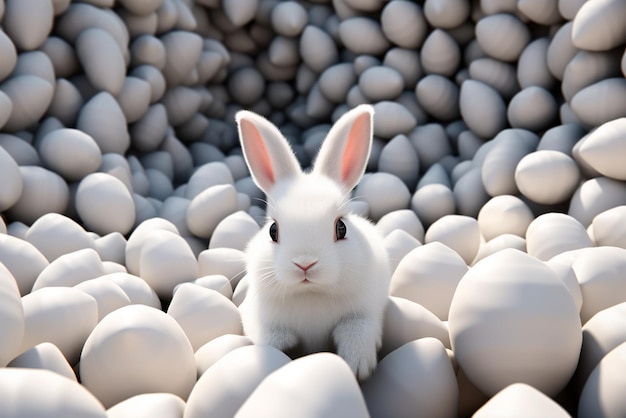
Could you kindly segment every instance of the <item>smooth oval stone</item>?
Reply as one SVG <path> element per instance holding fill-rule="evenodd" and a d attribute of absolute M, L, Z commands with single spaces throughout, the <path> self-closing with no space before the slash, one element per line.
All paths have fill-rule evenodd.
<path fill-rule="evenodd" d="M 252 342 L 247 336 L 227 334 L 216 338 L 207 343 L 195 352 L 195 357 L 198 375 L 201 376 L 223 357 L 229 353 L 239 348 L 247 346 L 252 346 Z M 230 364 L 229 362 L 224 364 Z"/>
<path fill-rule="evenodd" d="M 284 37 L 285 36 L 277 36 L 272 41 L 269 47 L 269 51 L 268 52 L 271 63 L 277 66 L 293 66 L 299 64 L 300 60 L 300 55 L 298 49 L 298 43 L 296 39 Z"/>
<path fill-rule="evenodd" d="M 611 247 L 593 247 L 586 248 L 578 253 L 572 267 L 580 285 L 583 301 L 583 305 L 580 312 L 580 318 L 584 324 L 597 313 L 612 306 L 626 301 L 624 290 L 625 285 L 622 278 L 626 269 L 626 249 Z"/>
<path fill-rule="evenodd" d="M 608 121 L 626 116 L 626 80 L 623 78 L 609 78 L 593 84 L 581 90 L 575 94 L 570 103 L 572 109 L 577 117 L 584 123 L 593 126 L 599 126 Z"/>
<path fill-rule="evenodd" d="M 24 336 L 21 342 L 19 353 L 23 352 L 43 342 L 49 342 L 54 344 L 59 348 L 70 364 L 77 364 L 83 345 L 98 321 L 98 309 L 96 301 L 93 297 L 77 289 L 69 287 L 49 287 L 37 290 L 23 297 L 22 302 L 24 311 L 25 329 Z"/>
<path fill-rule="evenodd" d="M 435 29 L 426 38 L 421 48 L 420 56 L 422 67 L 427 74 L 440 74 L 448 77 L 454 75 L 461 60 L 461 53 L 458 45 L 450 35 L 441 29 Z"/>
<path fill-rule="evenodd" d="M 513 234 L 521 237 L 525 237 L 528 226 L 533 220 L 534 216 L 531 210 L 522 200 L 515 196 L 511 195 L 501 195 L 492 198 L 481 208 L 477 218 L 481 234 L 486 241 L 490 241 L 498 236 L 506 234 Z"/>
<path fill-rule="evenodd" d="M 370 210 L 370 217 L 375 221 L 379 220 L 382 216 L 395 210 L 404 209 L 408 208 L 410 199 L 410 194 L 406 185 L 396 176 L 388 173 L 378 172 L 365 177 L 359 184 L 354 193 L 362 200 L 368 203 Z"/>
<path fill-rule="evenodd" d="M 345 361 L 335 354 L 327 353 L 316 353 L 290 362 L 267 376 L 247 400 L 243 404 L 237 413 L 238 417 L 245 418 L 262 416 L 285 417 L 297 416 L 305 418 L 310 418 L 322 416 L 329 417 L 342 417 L 349 416 L 357 418 L 369 416 L 368 411 L 357 381 Z M 310 384 L 316 385 L 316 391 L 310 391 Z M 297 376 L 307 376 L 306 381 L 302 381 Z M 294 382 L 286 387 L 285 381 Z"/>
<path fill-rule="evenodd" d="M 435 242 L 439 242 L 447 246 L 458 253 L 462 257 L 466 264 L 471 264 L 478 250 L 480 242 L 480 231 L 478 223 L 475 219 L 468 216 L 460 215 L 447 215 L 440 218 L 429 227 L 425 235 L 425 243 Z"/>
<path fill-rule="evenodd" d="M 71 287 L 90 279 L 96 278 L 104 274 L 104 268 L 97 252 L 92 247 L 79 250 L 61 255 L 53 261 L 40 273 L 35 282 L 32 289 L 33 292 L 39 289 L 46 287 L 60 286 Z"/>
<path fill-rule="evenodd" d="M 618 180 L 626 180 L 626 169 L 620 157 L 626 150 L 626 143 L 623 139 L 623 135 L 626 130 L 626 117 L 622 117 L 605 123 L 590 133 L 581 143 L 578 149 L 577 156 L 588 164 L 594 169 L 603 175 Z"/>
<path fill-rule="evenodd" d="M 94 297 L 98 305 L 98 321 L 100 321 L 108 314 L 120 308 L 131 304 L 130 298 L 128 296 L 121 287 L 112 281 L 108 280 L 102 280 L 100 275 L 98 278 L 86 280 L 78 284 L 74 287 Z"/>
<path fill-rule="evenodd" d="M 581 6 L 573 20 L 572 33 L 572 41 L 575 46 L 580 49 L 594 51 L 608 50 L 622 44 L 626 41 L 626 29 L 622 23 L 626 17 L 626 5 L 622 2 L 618 0 L 606 0 L 608 1 L 586 3 Z"/>
<path fill-rule="evenodd" d="M 349 18 L 342 21 L 339 25 L 339 37 L 347 49 L 356 54 L 364 54 L 379 55 L 389 48 L 389 42 L 386 38 L 380 25 L 376 20 L 365 17 L 358 16 Z"/>
<path fill-rule="evenodd" d="M 38 276 L 45 268 L 49 264 L 47 260 L 35 246 L 24 240 L 7 234 L 0 234 L 0 261 L 10 272 L 17 284 L 19 293 L 22 297 L 30 292 L 35 281 Z"/>
<path fill-rule="evenodd" d="M 456 84 L 446 77 L 434 74 L 430 74 L 421 79 L 417 84 L 415 88 L 415 95 L 420 106 L 429 114 L 442 121 L 451 121 L 459 118 L 459 89 Z"/>
<path fill-rule="evenodd" d="M 136 395 L 121 402 L 109 408 L 106 412 L 108 418 L 148 417 L 151 416 L 176 417 L 182 417 L 185 409 L 185 401 L 178 396 L 170 393 L 147 393 Z"/>
<path fill-rule="evenodd" d="M 546 37 L 535 40 L 529 43 L 520 55 L 517 70 L 517 78 L 521 87 L 524 88 L 531 86 L 538 86 L 550 90 L 554 84 L 554 78 L 549 70 L 547 60 L 550 42 L 549 38 Z"/>
<path fill-rule="evenodd" d="M 510 62 L 517 60 L 531 38 L 530 30 L 518 18 L 511 14 L 503 13 L 497 13 L 481 18 L 476 25 L 475 29 L 477 41 L 481 48 L 487 55 L 500 60 Z"/>
<path fill-rule="evenodd" d="M 163 4 L 163 0 L 121 0 L 120 2 L 122 6 L 128 10 L 128 11 L 137 15 L 146 15 L 154 12 L 158 10 Z"/>
<path fill-rule="evenodd" d="M 525 156 L 518 164 L 515 171 L 515 181 L 518 188 L 524 196 L 535 202 L 543 204 L 554 204 L 563 202 L 570 198 L 579 184 L 581 176 L 578 167 L 572 158 L 558 151 L 536 151 Z"/>
<path fill-rule="evenodd" d="M 417 151 L 420 166 L 428 169 L 420 180 L 420 185 L 424 185 L 424 178 L 431 169 L 444 157 L 452 153 L 451 146 L 448 136 L 445 131 L 444 127 L 440 124 L 434 123 L 429 123 L 417 127 L 410 133 L 409 137 L 414 147 Z"/>
<path fill-rule="evenodd" d="M 593 239 L 596 244 L 600 246 L 614 246 L 626 249 L 626 223 L 623 222 L 626 220 L 626 206 L 622 205 L 604 211 L 595 216 L 592 222 Z"/>
<path fill-rule="evenodd" d="M 57 78 L 64 78 L 69 77 L 77 73 L 79 69 L 79 65 L 74 48 L 66 41 L 56 36 L 49 36 L 41 46 L 39 49 L 47 55 L 51 61 L 54 69 L 54 73 Z"/>
<path fill-rule="evenodd" d="M 423 75 L 418 52 L 410 49 L 400 48 L 392 48 L 385 53 L 383 65 L 394 69 L 400 73 L 404 81 L 404 87 L 409 90 L 413 89 L 417 82 Z"/>
<path fill-rule="evenodd" d="M 411 49 L 419 48 L 422 44 L 427 34 L 427 24 L 421 7 L 417 4 L 409 1 L 401 0 L 386 3 L 382 11 L 380 19 L 382 30 L 386 38 L 395 44 L 401 47 Z"/>
<path fill-rule="evenodd" d="M 300 52 L 303 62 L 315 72 L 320 73 L 330 66 L 336 63 L 339 59 L 337 48 L 332 38 L 324 31 L 312 25 L 308 25 L 304 30 L 301 36 L 299 46 Z"/>
<path fill-rule="evenodd" d="M 20 296 L 20 292 L 16 281 L 9 269 L 0 262 L 0 324 L 4 341 L 0 349 L 0 365 L 5 366 L 23 349 L 18 352 L 20 348 L 20 343 L 25 333 L 25 318 Z"/>
<path fill-rule="evenodd" d="M 416 248 L 406 255 L 398 265 L 392 277 L 390 288 L 390 295 L 398 297 L 402 297 L 422 305 L 443 321 L 448 320 L 448 313 L 451 301 L 458 283 L 463 275 L 467 272 L 468 268 L 465 262 L 454 250 L 439 242 L 433 242 Z"/>
<path fill-rule="evenodd" d="M 187 212 L 187 226 L 192 233 L 200 237 L 209 238 L 220 221 L 230 214 L 237 210 L 237 195 L 236 190 L 231 184 L 222 184 L 209 187 L 192 199 Z M 207 216 L 208 212 L 212 216 Z"/>
<path fill-rule="evenodd" d="M 179 126 L 190 120 L 200 108 L 202 104 L 202 96 L 198 91 L 186 86 L 180 85 L 166 90 L 161 101 L 166 108 L 169 121 L 172 126 Z M 258 88 L 255 87 L 253 93 L 258 94 Z M 256 83 L 256 76 L 251 82 Z M 239 69 L 239 72 L 244 71 Z M 256 86 L 256 84 L 251 85 Z"/>
<path fill-rule="evenodd" d="M 367 98 L 373 102 L 384 100 L 391 100 L 399 96 L 402 91 L 404 86 L 404 82 L 401 75 L 395 70 L 389 67 L 381 66 L 374 66 L 367 69 L 360 75 L 358 83 L 360 90 Z"/>
<path fill-rule="evenodd" d="M 54 86 L 47 81 L 35 75 L 26 74 L 13 77 L 3 83 L 1 87 L 2 91 L 8 98 L 12 104 L 12 109 L 9 117 L 4 124 L 3 129 L 7 131 L 17 131 L 25 129 L 29 127 L 39 120 L 45 113 L 52 100 L 54 92 Z"/>
<path fill-rule="evenodd" d="M 404 257 L 414 249 L 422 245 L 416 238 L 403 230 L 398 228 L 388 233 L 384 238 L 383 243 L 388 255 L 388 259 L 392 274 Z"/>
<path fill-rule="evenodd" d="M 477 216 L 482 206 L 489 200 L 490 196 L 485 187 L 480 167 L 475 167 L 466 172 L 457 180 L 452 189 L 455 200 L 457 211 L 460 215 L 475 217 Z"/>
<path fill-rule="evenodd" d="M 411 199 L 411 207 L 417 214 L 420 220 L 426 225 L 430 225 L 443 216 L 454 214 L 456 206 L 453 193 L 449 186 L 442 184 L 427 184 L 416 191 Z"/>
<path fill-rule="evenodd" d="M 102 280 L 107 280 L 111 281 L 120 287 L 128 297 L 130 300 L 131 304 L 139 304 L 153 307 L 157 309 L 161 309 L 161 303 L 155 291 L 141 278 L 125 272 L 116 272 L 104 275 L 99 278 Z"/>
<path fill-rule="evenodd" d="M 397 135 L 410 132 L 415 126 L 417 122 L 416 118 L 403 105 L 390 101 L 382 101 L 374 104 L 374 135 L 383 138 L 391 138 Z"/>
<path fill-rule="evenodd" d="M 175 290 L 174 295 L 167 311 L 168 315 L 172 316 L 179 323 L 193 347 L 194 352 L 207 343 L 220 336 L 228 334 L 242 335 L 243 331 L 239 312 L 232 302 L 215 290 L 209 289 L 190 283 L 184 283 Z"/>
<path fill-rule="evenodd" d="M 149 107 L 143 115 L 134 124 L 130 125 L 129 130 L 133 148 L 143 152 L 155 151 L 164 141 L 166 137 L 168 126 L 167 113 L 166 109 L 160 102 Z"/>
<path fill-rule="evenodd" d="M 470 5 L 461 0 L 427 0 L 424 4 L 424 13 L 428 22 L 434 27 L 446 29 L 452 29 L 461 25 L 468 17 L 470 13 Z"/>
<path fill-rule="evenodd" d="M 54 372 L 71 380 L 77 381 L 76 375 L 61 351 L 54 344 L 47 342 L 43 342 L 26 351 L 13 359 L 7 366 L 11 368 L 44 369 Z"/>
<path fill-rule="evenodd" d="M 340 103 L 345 101 L 349 90 L 356 83 L 357 79 L 353 64 L 349 63 L 339 63 L 326 68 L 321 74 L 319 80 L 319 87 L 323 95 L 333 102 Z"/>
<path fill-rule="evenodd" d="M 123 87 L 117 97 L 118 102 L 123 112 L 126 119 L 129 124 L 138 121 L 147 111 L 150 105 L 151 91 L 150 84 L 141 78 L 129 76 L 124 79 Z"/>
<path fill-rule="evenodd" d="M 48 1 L 42 2 L 35 0 L 7 0 L 4 12 L 3 21 L 3 28 L 20 50 L 35 50 L 43 44 L 53 28 L 54 14 L 53 3 Z"/>
<path fill-rule="evenodd" d="M 126 64 L 123 54 L 113 36 L 108 31 L 95 27 L 83 30 L 78 36 L 75 42 L 77 57 L 86 75 L 90 82 L 95 88 L 107 91 L 113 95 L 118 95 L 121 91 L 123 86 L 126 69 Z"/>
<path fill-rule="evenodd" d="M 154 36 L 146 34 L 139 36 L 135 39 L 133 41 L 130 46 L 131 62 L 131 66 L 148 65 L 152 65 L 161 70 L 163 70 L 166 64 L 166 51 L 163 42 Z"/>
<path fill-rule="evenodd" d="M 464 121 L 473 132 L 484 138 L 492 138 L 506 126 L 506 121 L 505 117 L 506 107 L 502 97 L 493 89 L 487 85 L 481 82 L 472 80 L 465 80 L 461 86 L 459 100 L 460 111 Z"/>
<path fill-rule="evenodd" d="M 507 114 L 508 120 L 510 124 L 513 128 L 519 128 L 539 132 L 544 130 L 551 126 L 556 118 L 558 110 L 557 103 L 552 94 L 542 87 L 536 86 L 531 86 L 525 88 L 515 95 L 509 103 Z"/>
<path fill-rule="evenodd" d="M 33 75 L 42 78 L 54 86 L 56 77 L 52 62 L 46 54 L 40 51 L 32 51 L 28 52 L 23 52 L 19 54 L 17 62 L 12 74 L 13 78 L 20 75 Z"/>
<path fill-rule="evenodd" d="M 585 130 L 578 124 L 571 123 L 569 124 L 558 125 L 544 132 L 537 146 L 537 151 L 548 150 L 559 151 L 569 156 L 572 156 L 572 152 L 575 145 L 585 134 Z"/>
<path fill-rule="evenodd" d="M 165 49 L 166 62 L 163 70 L 163 74 L 168 85 L 173 86 L 184 81 L 194 69 L 200 57 L 202 50 L 202 39 L 198 34 L 187 31 L 178 30 L 171 31 L 161 37 L 160 39 Z"/>
<path fill-rule="evenodd" d="M 379 172 L 384 172 L 393 174 L 400 178 L 407 186 L 410 190 L 414 189 L 418 181 L 419 169 L 419 160 L 418 155 L 410 140 L 404 135 L 397 135 L 389 142 L 384 146 L 380 154 L 378 165 Z"/>
<path fill-rule="evenodd" d="M 10 97 L 0 89 L 0 127 L 4 126 L 11 116 L 13 109 L 13 104 Z"/>
<path fill-rule="evenodd" d="M 450 348 L 450 342 L 448 330 L 446 326 L 437 316 L 421 305 L 400 297 L 390 296 L 386 308 L 383 327 L 383 344 L 378 354 L 382 358 L 407 343 L 424 338 L 429 337 L 438 339 L 446 348 Z"/>
<path fill-rule="evenodd" d="M 547 52 L 546 60 L 548 68 L 553 76 L 558 80 L 562 80 L 567 66 L 571 59 L 580 51 L 573 45 L 571 36 L 573 22 L 568 22 L 560 27 L 551 40 Z"/>
<path fill-rule="evenodd" d="M 103 153 L 115 153 L 124 155 L 130 144 L 130 139 L 126 120 L 123 112 L 116 100 L 110 93 L 103 91 L 92 97 L 83 107 L 79 113 L 76 124 L 76 128 L 91 136 L 96 142 Z"/>
<path fill-rule="evenodd" d="M 17 62 L 17 52 L 15 44 L 12 40 L 4 31 L 0 31 L 0 51 L 4 59 L 0 65 L 0 80 L 6 79 L 12 72 Z"/>
<path fill-rule="evenodd" d="M 301 4 L 294 1 L 279 2 L 271 11 L 271 23 L 272 27 L 276 33 L 284 36 L 293 37 L 299 35 L 304 28 L 308 20 L 307 12 Z"/>
<path fill-rule="evenodd" d="M 59 18 L 55 25 L 55 29 L 59 36 L 69 42 L 74 43 L 81 32 L 86 29 L 95 27 L 107 31 L 117 42 L 121 51 L 125 51 L 128 47 L 129 41 L 129 33 L 121 18 L 116 14 L 91 4 L 83 3 L 72 3 L 65 12 Z"/>
<path fill-rule="evenodd" d="M 88 175 L 80 182 L 76 191 L 76 209 L 81 219 L 90 230 L 103 235 L 113 232 L 128 233 L 135 223 L 135 206 L 132 196 L 122 181 L 111 175 L 104 173 L 94 173 Z"/>
<path fill-rule="evenodd" d="M 249 241 L 260 229 L 256 221 L 244 211 L 238 211 L 227 216 L 217 224 L 211 236 L 209 244 L 209 248 L 234 248 L 243 251 L 245 250 Z"/>
<path fill-rule="evenodd" d="M 107 414 L 104 408 L 95 396 L 76 381 L 49 370 L 24 368 L 2 368 L 0 372 L 0 385 L 13 388 L 13 390 L 0 392 L 0 402 L 6 411 L 11 411 L 11 416 L 50 416 L 107 418 Z"/>
<path fill-rule="evenodd" d="M 541 0 L 520 0 L 518 7 L 519 11 L 526 17 L 534 22 L 545 25 L 550 25 L 559 22 L 562 17 L 559 11 L 558 0 L 543 1 Z"/>
<path fill-rule="evenodd" d="M 473 418 L 485 418 L 505 415 L 512 418 L 551 416 L 557 418 L 566 418 L 571 416 L 565 409 L 552 399 L 530 385 L 523 383 L 513 383 L 497 393 L 474 413 Z"/>
<path fill-rule="evenodd" d="M 146 238 L 152 231 L 166 230 L 178 234 L 178 231 L 175 225 L 169 221 L 159 217 L 155 217 L 141 222 L 133 231 L 129 237 L 128 240 L 125 253 L 126 263 L 129 273 L 139 276 L 140 274 L 140 256 L 143 245 L 146 243 Z"/>
<path fill-rule="evenodd" d="M 386 356 L 379 364 L 372 375 L 361 387 L 368 406 L 368 410 L 372 417 L 412 415 L 417 411 L 424 416 L 452 416 L 457 413 L 459 391 L 454 370 L 443 343 L 434 338 L 428 337 L 407 343 Z M 414 393 L 416 396 L 405 396 L 406 393 Z"/>
<path fill-rule="evenodd" d="M 78 115 L 84 103 L 81 93 L 76 87 L 76 86 L 67 80 L 60 78 L 55 81 L 55 90 L 49 107 L 46 113 L 49 116 L 55 117 L 67 126 L 74 125 Z"/>
<path fill-rule="evenodd" d="M 68 186 L 60 176 L 53 172 L 38 166 L 21 166 L 20 171 L 22 178 L 23 187 L 22 192 L 19 198 L 8 211 L 12 219 L 26 223 L 31 224 L 40 217 L 51 212 L 64 213 L 69 204 L 69 190 Z"/>
<path fill-rule="evenodd" d="M 245 263 L 246 257 L 244 252 L 231 248 L 215 248 L 202 251 L 198 257 L 199 277 L 215 274 L 219 274 L 225 276 L 231 283 L 234 289 L 245 271 Z"/>
<path fill-rule="evenodd" d="M 420 242 L 424 240 L 424 228 L 420 220 L 412 210 L 408 209 L 404 209 L 391 212 L 385 215 L 377 222 L 376 227 L 383 236 L 387 236 L 395 230 L 400 229 L 409 234 Z"/>
<path fill-rule="evenodd" d="M 626 205 L 626 185 L 622 182 L 604 177 L 598 177 L 586 181 L 581 184 L 576 191 L 570 202 L 568 213 L 586 227 L 592 222 L 595 216 L 607 210 L 617 206 Z"/>
<path fill-rule="evenodd" d="M 547 213 L 538 217 L 530 223 L 527 229 L 526 234 L 527 249 L 529 254 L 541 260 L 546 261 L 557 255 L 567 251 L 594 246 L 592 242 L 587 234 L 583 225 L 571 216 L 561 213 Z"/>
<path fill-rule="evenodd" d="M 209 289 L 214 290 L 221 294 L 230 300 L 231 298 L 232 300 L 233 290 L 231 285 L 227 277 L 223 275 L 207 275 L 198 278 L 190 282 L 201 287 Z M 180 285 L 181 287 L 184 283 Z M 175 292 L 177 291 L 175 288 Z"/>
<path fill-rule="evenodd" d="M 481 174 L 485 189 L 490 195 L 495 196 L 509 194 L 516 194 L 518 190 L 515 180 L 515 169 L 520 160 L 529 153 L 529 148 L 514 135 L 514 131 L 507 131 L 511 134 L 506 137 L 503 135 L 506 131 L 502 131 L 502 140 L 495 143 L 487 153 L 481 168 Z"/>
<path fill-rule="evenodd" d="M 266 377 L 281 367 L 289 363 L 290 359 L 280 351 L 270 346 L 261 346 L 248 345 L 235 348 L 225 354 L 203 373 L 191 393 L 184 413 L 190 417 L 217 416 L 234 416 L 242 405 Z M 239 377 L 236 381 L 228 378 L 235 372 Z"/>
<path fill-rule="evenodd" d="M 563 97 L 570 102 L 575 95 L 584 88 L 608 78 L 621 76 L 618 64 L 619 59 L 619 55 L 618 51 L 599 52 L 579 51 L 570 61 L 565 70 L 561 87 Z"/>
<path fill-rule="evenodd" d="M 614 349 L 626 341 L 626 337 L 624 325 L 626 318 L 626 303 L 620 303 L 600 311 L 588 320 L 583 326 L 583 343 L 580 356 L 579 365 L 575 375 L 575 382 L 580 389 L 587 380 L 592 371 L 604 357 Z"/>
<path fill-rule="evenodd" d="M 12 156 L 0 144 L 0 178 L 4 179 L 0 185 L 0 211 L 4 211 L 12 206 L 19 200 L 23 190 L 23 181 L 19 166 Z"/>
<path fill-rule="evenodd" d="M 107 408 L 135 395 L 152 392 L 171 393 L 186 399 L 196 380 L 195 362 L 192 348 L 183 331 L 176 321 L 166 314 L 156 309 L 141 305 L 131 305 L 119 309 L 106 316 L 95 328 L 85 343 L 81 356 L 80 378 L 83 385 L 95 395 Z"/>
<path fill-rule="evenodd" d="M 473 60 L 468 67 L 470 79 L 481 82 L 493 88 L 505 98 L 509 98 L 519 91 L 519 86 L 516 75 L 515 67 L 508 63 L 486 57 Z"/>
<path fill-rule="evenodd" d="M 567 289 L 551 269 L 532 257 L 518 250 L 506 249 L 482 260 L 472 267 L 459 284 L 451 305 L 449 316 L 449 328 L 455 357 L 470 380 L 484 393 L 493 395 L 512 383 L 526 383 L 549 395 L 555 395 L 565 387 L 575 370 L 582 342 L 581 324 L 577 309 Z M 502 304 L 503 297 L 508 303 Z"/>
<path fill-rule="evenodd" d="M 189 245 L 182 237 L 175 233 L 167 230 L 155 230 L 145 236 L 145 242 L 142 246 L 140 254 L 139 265 L 140 275 L 161 298 L 168 299 L 172 297 L 172 292 L 175 286 L 181 283 L 198 278 L 198 263 Z"/>
<path fill-rule="evenodd" d="M 259 0 L 224 0 L 222 3 L 224 13 L 231 23 L 237 27 L 242 27 L 253 19 L 256 14 L 259 4 Z"/>
<path fill-rule="evenodd" d="M 87 175 L 96 171 L 100 166 L 102 159 L 102 155 L 100 149 L 94 139 L 87 134 L 76 129 L 65 128 L 52 131 L 43 137 L 38 146 L 40 155 L 43 161 L 49 168 L 62 176 L 68 181 L 78 181 Z"/>
<path fill-rule="evenodd" d="M 626 412 L 626 403 L 623 398 L 622 394 L 625 386 L 621 375 L 615 371 L 622 369 L 626 363 L 626 343 L 622 343 L 606 355 L 597 365 L 587 380 L 579 399 L 578 410 L 579 416 L 583 417 L 604 416 L 619 416 Z"/>
<path fill-rule="evenodd" d="M 258 101 L 262 96 L 265 90 L 265 82 L 260 72 L 254 68 L 250 67 L 244 67 L 234 72 L 229 78 L 228 87 L 230 93 L 234 100 L 244 105 L 250 106 Z"/>
<path fill-rule="evenodd" d="M 143 79 L 149 83 L 151 88 L 151 104 L 153 104 L 163 97 L 166 89 L 166 82 L 162 72 L 152 65 L 140 65 L 129 72 L 129 75 Z"/>
<path fill-rule="evenodd" d="M 505 249 L 515 249 L 526 253 L 526 243 L 525 239 L 517 235 L 509 234 L 502 234 L 480 245 L 478 252 L 473 262 L 474 265 L 481 260 L 489 256 Z"/>

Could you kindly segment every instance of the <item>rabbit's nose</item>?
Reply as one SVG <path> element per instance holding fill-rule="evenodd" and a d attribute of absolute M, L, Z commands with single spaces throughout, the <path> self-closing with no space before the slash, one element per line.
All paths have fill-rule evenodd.
<path fill-rule="evenodd" d="M 309 262 L 309 263 L 305 265 L 302 265 L 306 263 L 303 263 L 293 262 L 295 265 L 306 273 L 310 268 L 317 264 L 317 261 Z"/>

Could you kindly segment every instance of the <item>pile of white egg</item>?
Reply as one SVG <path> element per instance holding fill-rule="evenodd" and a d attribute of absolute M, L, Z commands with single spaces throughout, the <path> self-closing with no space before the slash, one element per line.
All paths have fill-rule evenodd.
<path fill-rule="evenodd" d="M 626 3 L 622 0 L 127 0 L 0 0 L 0 415 L 79 417 L 249 417 L 552 416 L 625 416 L 626 313 Z M 374 145 L 367 174 L 354 191 L 353 208 L 378 224 L 393 270 L 379 365 L 368 380 L 358 383 L 343 360 L 329 352 L 293 359 L 270 347 L 252 345 L 243 332 L 237 307 L 245 296 L 244 250 L 264 217 L 263 196 L 250 179 L 238 143 L 233 114 L 243 107 L 269 117 L 289 139 L 303 167 L 309 166 L 333 120 L 361 102 L 375 106 Z"/>

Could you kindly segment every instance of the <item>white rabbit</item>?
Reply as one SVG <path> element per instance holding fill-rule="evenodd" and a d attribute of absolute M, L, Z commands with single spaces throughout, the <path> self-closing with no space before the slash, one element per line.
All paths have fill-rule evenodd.
<path fill-rule="evenodd" d="M 248 293 L 240 308 L 245 333 L 257 344 L 270 345 L 284 351 L 297 349 L 303 354 L 333 350 L 345 360 L 360 380 L 367 378 L 377 364 L 377 349 L 381 346 L 383 316 L 388 298 L 390 275 L 386 251 L 377 230 L 369 221 L 349 212 L 346 207 L 351 191 L 363 175 L 371 149 L 373 125 L 373 107 L 361 105 L 343 115 L 330 130 L 310 173 L 303 173 L 287 141 L 273 124 L 257 114 L 241 110 L 236 116 L 243 153 L 254 181 L 267 195 L 267 223 L 247 246 Z"/>

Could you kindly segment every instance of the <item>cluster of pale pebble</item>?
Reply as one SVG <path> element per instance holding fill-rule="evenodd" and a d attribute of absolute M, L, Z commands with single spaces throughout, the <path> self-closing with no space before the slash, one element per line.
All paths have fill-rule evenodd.
<path fill-rule="evenodd" d="M 626 415 L 626 69 L 626 3 L 622 0 L 293 0 L 0 0 L 0 416 L 117 417 L 387 417 L 424 416 L 597 417 Z M 303 166 L 308 166 L 331 123 L 348 109 L 364 102 L 375 105 L 374 146 L 368 172 L 355 191 L 354 208 L 377 223 L 394 268 L 379 364 L 370 379 L 359 384 L 341 358 L 326 352 L 293 360 L 271 347 L 255 346 L 243 334 L 237 307 L 245 295 L 244 249 L 263 217 L 262 196 L 249 177 L 238 143 L 233 114 L 243 107 L 267 116 L 288 136 Z"/>

